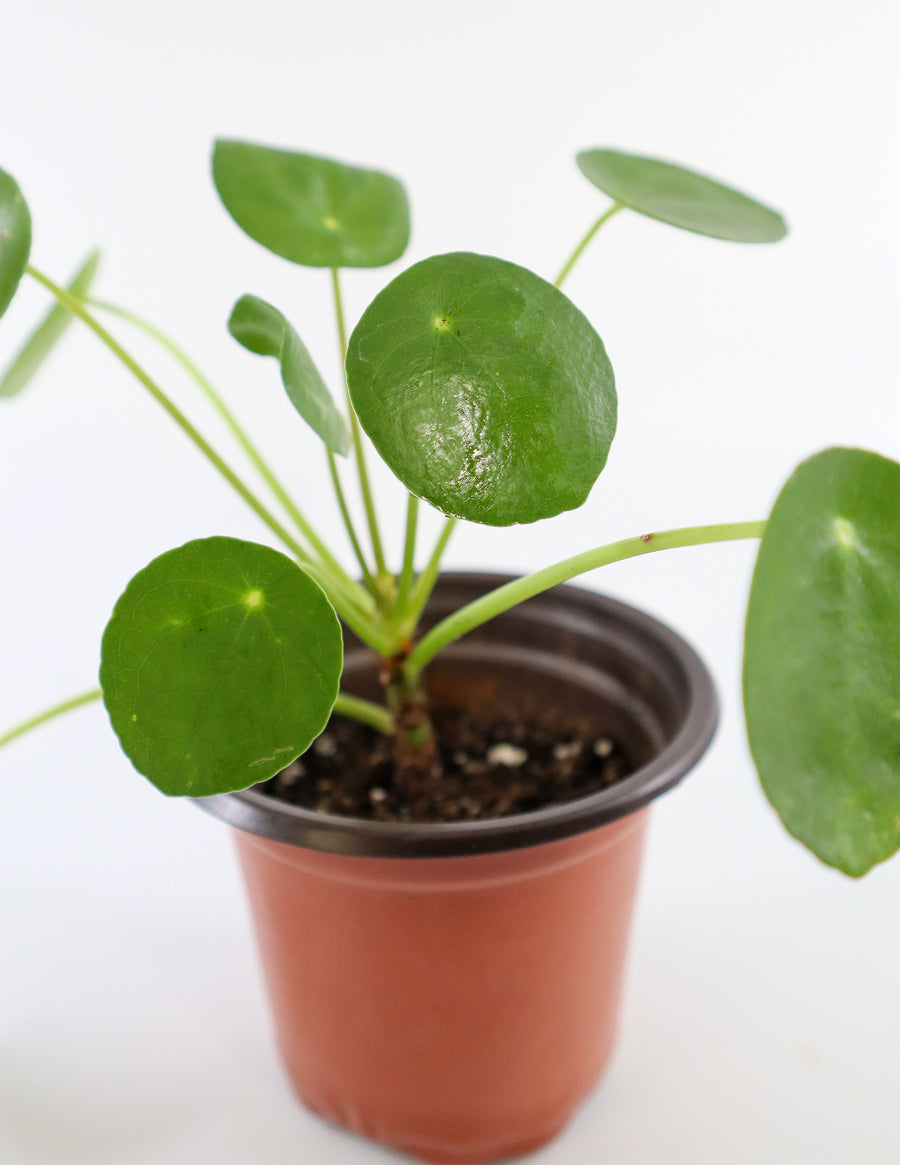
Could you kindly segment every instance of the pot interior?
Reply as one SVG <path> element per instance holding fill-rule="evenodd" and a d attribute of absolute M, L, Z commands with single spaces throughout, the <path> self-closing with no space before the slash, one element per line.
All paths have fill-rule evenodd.
<path fill-rule="evenodd" d="M 580 833 L 636 811 L 681 779 L 707 747 L 715 728 L 717 708 L 713 683 L 698 656 L 676 633 L 643 612 L 580 588 L 566 586 L 547 591 L 481 626 L 442 652 L 425 673 L 425 685 L 436 704 L 480 708 L 497 699 L 516 706 L 523 719 L 558 708 L 561 740 L 577 731 L 615 738 L 635 768 L 629 776 L 602 791 L 576 801 L 527 813 L 478 821 L 420 825 L 366 821 L 323 814 L 282 802 L 255 789 L 201 801 L 204 807 L 237 826 L 270 838 L 330 851 L 388 857 L 457 855 L 517 848 Z M 510 580 L 508 576 L 449 573 L 440 578 L 424 622 L 425 629 L 481 595 Z M 344 689 L 353 694 L 376 700 L 381 698 L 377 661 L 369 649 L 345 631 Z"/>

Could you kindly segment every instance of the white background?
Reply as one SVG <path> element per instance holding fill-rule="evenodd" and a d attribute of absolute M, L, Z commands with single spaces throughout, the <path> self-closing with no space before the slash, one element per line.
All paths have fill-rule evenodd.
<path fill-rule="evenodd" d="M 608 467 L 583 510 L 527 529 L 460 529 L 446 560 L 453 566 L 525 571 L 600 542 L 674 525 L 762 518 L 795 463 L 828 444 L 863 445 L 898 458 L 898 10 L 895 2 L 632 0 L 628 3 L 333 3 L 158 0 L 152 5 L 34 0 L 5 7 L 0 44 L 0 165 L 16 176 L 34 213 L 33 262 L 63 280 L 94 243 L 106 254 L 99 293 L 145 314 L 181 339 L 217 383 L 323 529 L 336 528 L 316 441 L 295 420 L 271 368 L 236 347 L 223 326 L 235 298 L 260 293 L 290 314 L 332 384 L 338 375 L 327 275 L 286 265 L 240 235 L 219 205 L 207 174 L 215 135 L 248 138 L 388 169 L 407 181 L 415 210 L 410 262 L 435 252 L 469 248 L 517 261 L 551 278 L 604 202 L 573 165 L 576 150 L 603 144 L 669 158 L 721 178 L 785 210 L 793 235 L 777 247 L 743 248 L 683 234 L 630 214 L 612 220 L 566 285 L 602 334 L 618 375 L 621 426 Z M 900 862 L 853 883 L 822 867 L 784 835 L 754 782 L 740 716 L 739 641 L 754 548 L 738 544 L 652 556 L 585 580 L 664 616 L 704 653 L 720 683 L 724 716 L 716 745 L 690 782 L 658 805 L 639 907 L 621 1048 L 610 1075 L 564 1136 L 534 1159 L 542 1165 L 844 1165 L 889 1165 L 900 1157 L 896 1102 L 900 1071 Z M 168 802 L 129 769 L 96 706 L 9 747 L 0 757 L 0 1161 L 5 1165 L 387 1164 L 395 1157 L 320 1124 L 292 1103 L 275 1060 L 245 908 L 225 829 L 189 805 Z M 76 328 L 26 396 L 0 405 L 0 727 L 95 683 L 99 634 L 126 579 L 160 551 L 210 533 L 266 539 L 266 531 L 93 338 Z M 130 335 L 129 342 L 235 464 L 240 457 L 192 389 L 164 358 Z M 7 358 L 47 300 L 29 284 L 1 324 L 0 360 Z M 344 278 L 353 319 L 393 271 Z M 398 491 L 387 476 L 378 479 L 390 545 L 399 546 Z"/>

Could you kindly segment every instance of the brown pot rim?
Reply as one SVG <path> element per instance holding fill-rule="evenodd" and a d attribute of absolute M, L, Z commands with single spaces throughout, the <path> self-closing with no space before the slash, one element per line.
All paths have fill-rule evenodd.
<path fill-rule="evenodd" d="M 385 823 L 322 813 L 282 802 L 253 789 L 196 799 L 198 806 L 236 828 L 287 844 L 349 856 L 384 858 L 456 857 L 518 849 L 562 839 L 597 828 L 634 813 L 677 784 L 699 761 L 713 738 L 718 720 L 718 703 L 712 676 L 694 649 L 670 627 L 636 607 L 577 586 L 563 585 L 530 599 L 522 607 L 552 601 L 556 607 L 570 605 L 580 618 L 587 614 L 615 623 L 625 634 L 652 646 L 663 666 L 677 671 L 687 702 L 681 726 L 657 755 L 625 778 L 602 791 L 571 802 L 521 814 L 478 821 L 427 824 Z M 440 579 L 462 586 L 478 585 L 484 592 L 509 581 L 515 576 L 474 572 L 445 572 Z"/>

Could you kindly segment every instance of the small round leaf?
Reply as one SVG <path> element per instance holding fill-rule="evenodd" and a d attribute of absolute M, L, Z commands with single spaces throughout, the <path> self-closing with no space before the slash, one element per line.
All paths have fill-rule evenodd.
<path fill-rule="evenodd" d="M 787 234 L 787 226 L 779 213 L 735 190 L 700 174 L 660 160 L 604 149 L 579 152 L 577 162 L 584 175 L 597 187 L 618 202 L 649 217 L 695 233 L 741 243 L 769 243 L 778 241 Z"/>
<path fill-rule="evenodd" d="M 400 274 L 369 306 L 350 339 L 346 371 L 354 409 L 378 451 L 407 489 L 448 514 L 496 526 L 535 521 L 581 505 L 605 464 L 615 429 L 616 401 L 613 373 L 601 340 L 584 315 L 556 288 L 525 269 L 496 258 L 462 253 L 431 257 Z"/>
<path fill-rule="evenodd" d="M 750 746 L 765 792 L 789 831 L 825 862 L 857 877 L 900 848 L 900 465 L 868 452 L 832 448 L 804 462 L 785 485 L 766 527 L 753 580 L 746 624 L 744 667 L 744 700 Z"/>
<path fill-rule="evenodd" d="M 14 179 L 4 171 L 0 170 L 0 317 L 4 314 L 15 293 L 28 262 L 31 242 L 31 219 L 27 205 Z"/>
<path fill-rule="evenodd" d="M 216 188 L 228 212 L 247 234 L 270 251 L 297 264 L 316 267 L 377 267 L 393 262 L 405 251 L 410 235 L 409 208 L 404 188 L 395 178 L 380 172 L 357 168 L 333 160 L 236 141 L 219 140 L 214 146 L 213 175 Z"/>
<path fill-rule="evenodd" d="M 279 360 L 283 385 L 292 404 L 330 450 L 345 456 L 349 453 L 350 441 L 346 424 L 308 351 L 297 333 L 281 312 L 258 297 L 245 295 L 234 306 L 228 324 L 229 333 L 244 347 L 257 354 L 274 357 Z"/>
<path fill-rule="evenodd" d="M 319 587 L 293 561 L 268 547 L 221 537 L 191 542 L 158 557 L 134 577 L 117 603 L 103 637 L 100 677 L 104 702 L 122 746 L 136 768 L 167 794 L 199 797 L 241 789 L 274 775 L 308 747 L 326 724 L 337 696 L 342 664 L 342 637 L 337 617 Z"/>

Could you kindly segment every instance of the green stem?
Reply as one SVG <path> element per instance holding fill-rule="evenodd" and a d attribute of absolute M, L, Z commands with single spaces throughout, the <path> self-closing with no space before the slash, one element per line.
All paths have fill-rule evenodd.
<path fill-rule="evenodd" d="M 381 619 L 376 619 L 360 610 L 352 600 L 335 584 L 335 580 L 326 574 L 325 569 L 320 563 L 303 563 L 303 568 L 319 585 L 326 594 L 340 617 L 357 636 L 363 642 L 385 659 L 394 655 L 398 649 L 396 636 L 385 630 Z"/>
<path fill-rule="evenodd" d="M 152 379 L 84 307 L 80 301 L 30 265 L 27 272 L 51 292 L 71 313 L 83 321 L 144 386 L 255 512 L 325 589 L 338 612 L 367 644 L 379 651 L 391 642 L 374 628 L 370 619 L 346 599 L 340 582 L 323 563 L 316 562 L 237 476 Z"/>
<path fill-rule="evenodd" d="M 53 718 L 101 698 L 101 689 L 93 689 L 55 705 L 19 724 L 0 736 L 0 747 L 48 721 Z"/>
<path fill-rule="evenodd" d="M 377 595 L 377 590 L 355 530 L 340 480 L 339 474 L 334 453 L 327 449 L 328 463 L 333 485 L 341 514 L 354 554 L 360 567 L 364 583 L 371 596 Z"/>
<path fill-rule="evenodd" d="M 449 517 L 445 522 L 429 561 L 417 581 L 409 601 L 407 613 L 400 626 L 400 630 L 409 635 L 413 633 L 433 591 L 440 569 L 441 561 L 452 533 L 455 528 L 457 519 Z"/>
<path fill-rule="evenodd" d="M 83 306 L 81 302 L 30 265 L 26 269 L 28 273 L 52 293 L 66 308 L 83 321 L 144 386 L 254 511 L 291 551 L 303 562 L 309 562 L 310 556 L 244 484 L 161 389 L 112 336 Z"/>
<path fill-rule="evenodd" d="M 345 373 L 344 374 L 346 397 L 361 492 L 374 554 L 376 569 L 379 575 L 387 575 L 387 570 L 379 528 L 367 469 L 360 425 L 351 401 Z M 347 350 L 347 341 L 339 279 L 338 268 L 332 268 L 332 281 L 342 366 L 344 369 Z"/>
<path fill-rule="evenodd" d="M 401 620 L 406 612 L 414 575 L 414 567 L 418 513 L 418 498 L 410 492 L 408 502 L 403 563 L 399 583 L 395 611 L 397 620 Z"/>
<path fill-rule="evenodd" d="M 355 719 L 370 726 L 387 735 L 393 734 L 394 718 L 387 708 L 366 700 L 340 693 L 334 705 L 334 712 Z M 0 736 L 0 747 L 36 728 L 54 718 L 79 707 L 101 699 L 103 692 L 98 688 L 81 694 L 51 707 L 19 724 Z"/>
<path fill-rule="evenodd" d="M 624 208 L 624 204 L 614 202 L 593 224 L 580 241 L 563 267 L 555 282 L 555 287 L 560 288 L 577 261 L 602 226 L 618 212 Z"/>
<path fill-rule="evenodd" d="M 529 598 L 593 569 L 632 557 L 661 550 L 725 541 L 762 537 L 766 522 L 760 521 L 682 528 L 630 538 L 592 549 L 502 586 L 455 612 L 432 628 L 412 651 L 405 664 L 408 672 L 415 675 L 443 648 L 475 628 Z"/>
<path fill-rule="evenodd" d="M 218 412 L 264 480 L 304 536 L 332 573 L 341 580 L 345 593 L 353 594 L 358 606 L 371 613 L 375 605 L 359 584 L 349 577 L 288 494 L 214 386 L 198 367 L 174 341 L 154 325 L 136 314 L 111 303 L 89 298 L 88 304 L 125 320 L 144 332 L 169 352 L 201 389 Z"/>
<path fill-rule="evenodd" d="M 334 712 L 366 724 L 386 735 L 392 735 L 394 730 L 394 717 L 387 708 L 366 700 L 340 693 L 334 706 Z"/>

